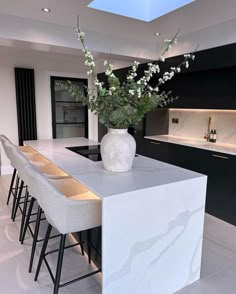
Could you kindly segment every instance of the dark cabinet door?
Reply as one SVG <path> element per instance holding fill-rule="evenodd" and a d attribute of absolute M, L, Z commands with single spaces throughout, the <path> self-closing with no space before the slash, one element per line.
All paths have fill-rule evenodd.
<path fill-rule="evenodd" d="M 172 103 L 167 105 L 166 107 L 171 108 L 184 108 L 207 109 L 236 109 L 236 86 L 235 82 L 236 70 L 236 66 L 232 67 L 210 70 L 194 72 L 186 72 L 182 74 L 177 75 L 170 81 L 164 85 L 164 90 L 172 90 L 172 95 L 180 97 Z"/>
<path fill-rule="evenodd" d="M 208 176 L 207 186 L 206 207 L 206 212 L 232 224 L 236 226 L 236 156 L 216 152 L 212 152 L 207 150 L 179 145 L 178 144 L 166 143 L 153 140 L 143 139 L 137 143 L 139 154 L 184 168 L 204 174 Z"/>
<path fill-rule="evenodd" d="M 206 211 L 211 214 L 232 224 L 236 225 L 236 173 L 235 175 L 236 160 L 234 156 L 227 155 L 227 154 L 208 152 L 209 167 L 208 178 L 208 184 L 206 204 Z"/>
<path fill-rule="evenodd" d="M 169 162 L 168 157 L 168 150 L 169 144 L 164 142 L 154 140 L 144 139 L 142 143 L 139 147 L 138 150 L 139 150 L 139 154 L 155 159 L 166 162 Z"/>
<path fill-rule="evenodd" d="M 189 147 L 175 144 L 169 144 L 169 153 L 168 158 L 169 156 L 169 162 L 174 165 L 194 171 L 205 174 L 207 174 L 208 170 L 208 166 L 207 157 L 206 151 L 202 149 Z"/>

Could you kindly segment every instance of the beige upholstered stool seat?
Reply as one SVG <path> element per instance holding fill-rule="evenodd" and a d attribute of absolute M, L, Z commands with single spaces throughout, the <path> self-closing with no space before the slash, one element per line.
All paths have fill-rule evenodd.
<path fill-rule="evenodd" d="M 53 180 L 51 179 L 49 180 L 52 185 L 65 196 L 71 200 L 92 200 L 92 199 L 96 200 L 100 199 L 91 191 L 90 191 L 84 186 L 73 178 L 66 178 L 68 179 Z"/>

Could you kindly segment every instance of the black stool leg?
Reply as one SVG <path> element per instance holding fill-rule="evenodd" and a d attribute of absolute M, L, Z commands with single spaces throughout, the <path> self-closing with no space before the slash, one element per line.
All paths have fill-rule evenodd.
<path fill-rule="evenodd" d="M 22 179 L 20 185 L 19 190 L 17 196 L 17 197 L 15 205 L 15 209 L 13 215 L 13 221 L 14 223 L 15 219 L 20 203 L 19 205 L 21 198 L 24 185 L 24 181 Z"/>
<path fill-rule="evenodd" d="M 90 245 L 91 241 L 91 237 L 90 230 L 88 230 L 86 231 L 87 237 L 87 243 L 88 255 L 89 263 L 91 263 L 91 243 Z"/>
<path fill-rule="evenodd" d="M 36 247 L 38 236 L 40 224 L 41 218 L 42 210 L 39 205 L 38 209 L 37 218 L 35 228 L 34 234 L 32 247 L 30 261 L 29 269 L 29 273 L 31 273 L 32 269 L 33 263 Z"/>
<path fill-rule="evenodd" d="M 59 250 L 57 266 L 56 273 L 55 281 L 54 285 L 54 289 L 53 294 L 58 294 L 60 282 L 61 273 L 63 260 L 64 252 L 65 243 L 66 237 L 66 233 L 65 235 L 61 235 L 60 245 Z"/>
<path fill-rule="evenodd" d="M 37 268 L 35 276 L 35 279 L 33 280 L 37 281 L 39 273 L 41 268 L 42 262 L 43 261 L 47 246 L 49 238 L 51 233 L 52 227 L 49 223 L 48 226 L 47 231 L 46 233 L 43 244 L 39 259 Z"/>
<path fill-rule="evenodd" d="M 28 211 L 28 212 L 24 226 L 24 227 L 21 240 L 21 244 L 23 244 L 25 237 L 26 233 L 29 223 L 33 207 L 35 201 L 35 197 L 34 199 L 32 196 L 30 204 Z"/>
<path fill-rule="evenodd" d="M 15 207 L 17 199 L 18 192 L 19 182 L 20 180 L 18 176 L 17 175 L 15 189 L 13 193 L 13 200 L 12 209 L 11 218 L 13 221 L 14 210 L 15 212 Z"/>
<path fill-rule="evenodd" d="M 26 188 L 25 198 L 23 210 L 22 215 L 21 226 L 20 230 L 19 241 L 23 240 L 22 239 L 23 232 L 25 220 L 27 208 L 28 201 L 29 195 L 28 191 Z"/>
<path fill-rule="evenodd" d="M 16 174 L 16 170 L 14 167 L 14 169 L 10 185 L 8 196 L 7 201 L 7 206 L 9 204 L 10 198 L 12 193 L 13 187 L 15 180 Z"/>
<path fill-rule="evenodd" d="M 83 242 L 82 234 L 80 231 L 78 234 L 78 238 L 80 243 L 80 247 L 81 249 L 82 255 L 84 255 L 84 251 Z"/>

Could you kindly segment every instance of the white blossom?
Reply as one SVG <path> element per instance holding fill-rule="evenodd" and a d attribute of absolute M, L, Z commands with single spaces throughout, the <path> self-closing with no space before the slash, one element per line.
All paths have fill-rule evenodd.
<path fill-rule="evenodd" d="M 85 37 L 85 33 L 83 32 L 79 32 L 78 35 L 80 38 L 84 38 Z"/>
<path fill-rule="evenodd" d="M 165 57 L 164 56 L 160 56 L 160 61 L 165 62 Z"/>
<path fill-rule="evenodd" d="M 129 92 L 133 97 L 134 93 L 134 90 L 129 90 Z"/>
<path fill-rule="evenodd" d="M 108 69 L 107 69 L 105 73 L 108 77 L 109 76 L 112 74 L 112 70 Z"/>
<path fill-rule="evenodd" d="M 191 57 L 191 55 L 190 54 L 186 54 L 183 56 L 187 59 Z"/>
<path fill-rule="evenodd" d="M 113 93 L 116 89 L 115 87 L 111 87 L 110 89 Z"/>

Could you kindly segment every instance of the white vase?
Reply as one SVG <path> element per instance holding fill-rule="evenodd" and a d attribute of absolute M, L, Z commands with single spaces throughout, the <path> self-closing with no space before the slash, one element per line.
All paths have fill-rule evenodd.
<path fill-rule="evenodd" d="M 124 172 L 129 171 L 132 167 L 135 155 L 136 149 L 136 143 L 133 137 L 128 133 L 127 129 L 109 129 L 107 134 L 102 138 L 101 145 L 101 153 L 103 164 L 105 169 L 112 172 Z"/>

